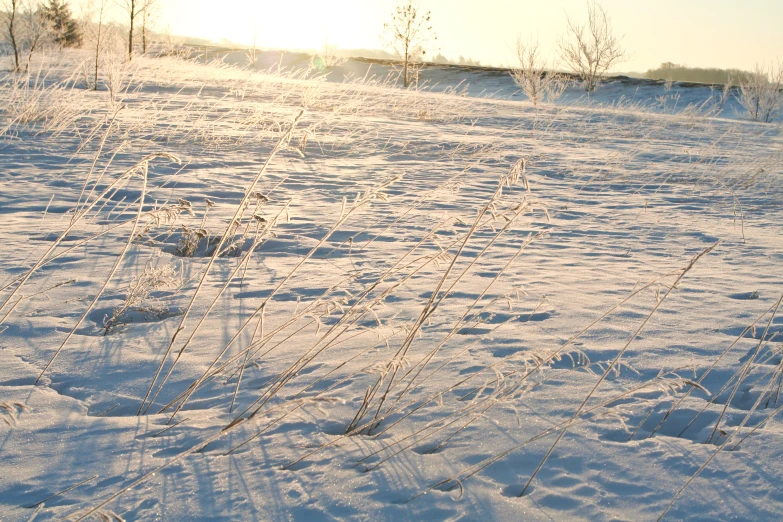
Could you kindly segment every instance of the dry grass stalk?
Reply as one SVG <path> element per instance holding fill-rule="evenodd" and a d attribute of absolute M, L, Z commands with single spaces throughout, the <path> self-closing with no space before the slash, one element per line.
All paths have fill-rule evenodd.
<path fill-rule="evenodd" d="M 123 315 L 132 310 L 163 316 L 168 310 L 144 305 L 154 290 L 177 287 L 178 282 L 176 269 L 169 264 L 159 267 L 154 267 L 148 262 L 142 274 L 132 279 L 129 284 L 124 302 L 114 309 L 112 316 L 104 322 L 104 336 L 123 323 Z"/>
<path fill-rule="evenodd" d="M 148 168 L 149 162 L 156 158 L 163 157 L 173 161 L 179 162 L 179 159 L 167 153 L 156 153 L 147 156 L 123 174 L 120 179 L 123 180 L 131 177 L 137 174 L 141 176 L 142 180 L 141 193 L 136 218 L 133 224 L 132 230 L 124 247 L 118 256 L 105 281 L 77 322 L 67 335 L 40 373 L 35 382 L 38 383 L 82 323 L 100 298 L 119 267 L 125 255 L 130 248 L 136 236 L 136 231 L 139 225 L 143 212 L 144 200 L 147 192 L 148 172 Z M 85 213 L 89 211 L 90 205 L 82 212 Z M 96 202 L 101 198 L 96 198 Z M 74 225 L 72 224 L 69 229 Z"/>
<path fill-rule="evenodd" d="M 591 398 L 610 373 L 614 370 L 626 351 L 641 332 L 654 314 L 683 278 L 695 265 L 701 258 L 708 254 L 717 247 L 719 242 L 702 251 L 692 259 L 688 265 L 684 268 L 674 282 L 661 297 L 630 338 L 607 367 L 592 389 L 586 396 L 574 414 L 573 419 L 576 419 Z M 538 473 L 540 471 L 558 443 L 568 430 L 569 426 L 566 426 L 559 434 L 556 439 L 526 483 L 519 496 L 523 496 Z"/>
<path fill-rule="evenodd" d="M 0 419 L 9 426 L 14 426 L 17 421 L 19 413 L 30 411 L 30 408 L 21 402 L 15 401 L 5 401 L 0 404 Z"/>
<path fill-rule="evenodd" d="M 148 409 L 157 394 L 162 388 L 165 382 L 176 366 L 177 362 L 182 355 L 188 343 L 188 341 L 181 347 L 162 382 L 158 385 L 158 389 L 153 396 L 153 390 L 174 345 L 177 336 L 185 327 L 185 323 L 196 299 L 207 278 L 213 265 L 223 246 L 229 240 L 228 235 L 224 234 L 216 246 L 213 254 L 210 258 L 203 275 L 189 303 L 184 312 L 180 323 L 172 337 L 159 366 L 151 382 L 148 390 L 139 408 L 139 414 Z M 230 223 L 238 223 L 259 181 L 287 138 L 293 131 L 305 111 L 300 111 L 291 124 L 287 132 L 281 136 L 258 173 L 245 192 L 245 196 L 239 204 Z M 153 398 L 147 406 L 147 402 L 151 394 Z M 195 335 L 196 331 L 191 334 L 190 340 Z"/>

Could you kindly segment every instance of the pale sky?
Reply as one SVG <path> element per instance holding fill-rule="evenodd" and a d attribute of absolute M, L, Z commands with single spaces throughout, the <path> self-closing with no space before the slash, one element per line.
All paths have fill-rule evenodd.
<path fill-rule="evenodd" d="M 616 33 L 624 35 L 624 44 L 631 58 L 616 71 L 643 71 L 668 61 L 692 66 L 751 69 L 756 62 L 764 64 L 783 59 L 783 0 L 604 0 L 603 4 L 610 15 Z M 341 48 L 381 48 L 379 36 L 395 5 L 394 0 L 187 0 L 163 0 L 164 10 L 160 27 L 170 26 L 174 34 L 209 38 L 215 40 L 225 38 L 238 43 L 251 44 L 255 25 L 259 47 L 313 49 L 321 48 L 326 40 Z M 554 41 L 564 32 L 566 13 L 575 20 L 584 21 L 586 10 L 585 0 L 420 0 L 420 6 L 432 12 L 432 23 L 437 34 L 439 50 L 450 59 L 462 55 L 489 65 L 511 64 L 513 60 L 511 49 L 518 33 L 525 37 L 536 36 L 545 50 L 554 50 Z"/>

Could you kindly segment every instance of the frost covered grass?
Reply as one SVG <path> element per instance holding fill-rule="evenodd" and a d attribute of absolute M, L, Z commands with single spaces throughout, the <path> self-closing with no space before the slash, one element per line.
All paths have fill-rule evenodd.
<path fill-rule="evenodd" d="M 711 92 L 700 107 L 651 111 L 652 99 L 574 105 L 528 104 L 489 98 L 467 98 L 461 90 L 396 89 L 388 72 L 359 71 L 340 82 L 315 69 L 258 71 L 164 57 L 111 66 L 103 88 L 92 92 L 78 75 L 84 57 L 76 53 L 45 60 L 33 73 L 2 78 L 0 236 L 7 248 L 0 260 L 0 397 L 7 433 L 2 452 L 17 473 L 0 481 L 0 503 L 12 519 L 64 519 L 179 519 L 480 518 L 772 518 L 782 513 L 778 413 L 783 410 L 779 262 L 783 255 L 779 210 L 782 142 L 779 126 L 715 118 Z"/>

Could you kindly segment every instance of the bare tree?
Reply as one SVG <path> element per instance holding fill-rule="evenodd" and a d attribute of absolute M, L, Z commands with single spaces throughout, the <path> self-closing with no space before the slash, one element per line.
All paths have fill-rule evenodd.
<path fill-rule="evenodd" d="M 341 65 L 345 63 L 346 59 L 337 55 L 337 46 L 333 45 L 330 45 L 327 38 L 324 43 L 321 53 L 315 56 L 313 61 L 314 65 L 320 69 L 327 69 Z"/>
<path fill-rule="evenodd" d="M 397 6 L 392 14 L 392 22 L 384 24 L 384 32 L 381 38 L 387 46 L 397 54 L 403 62 L 403 71 L 404 87 L 408 87 L 410 83 L 410 72 L 411 66 L 420 60 L 426 55 L 428 45 L 437 38 L 430 23 L 430 12 L 423 13 L 415 0 L 398 0 Z"/>
<path fill-rule="evenodd" d="M 146 4 L 146 0 L 117 0 L 117 4 L 125 13 L 128 18 L 127 19 L 129 23 L 128 36 L 128 61 L 132 60 L 133 52 L 133 45 L 134 25 L 137 19 L 143 12 Z"/>
<path fill-rule="evenodd" d="M 17 72 L 21 70 L 20 65 L 20 50 L 21 26 L 20 14 L 22 9 L 24 0 L 4 0 L 0 6 L 2 9 L 0 15 L 2 19 L 3 39 L 6 40 L 11 47 L 14 59 L 14 71 Z"/>
<path fill-rule="evenodd" d="M 740 81 L 740 89 L 737 99 L 753 121 L 771 122 L 783 115 L 783 64 L 779 63 L 775 66 L 771 66 L 766 70 L 757 64 L 753 72 L 746 74 Z"/>
<path fill-rule="evenodd" d="M 602 5 L 596 1 L 592 0 L 587 3 L 588 17 L 587 25 L 578 25 L 568 16 L 567 21 L 567 36 L 561 39 L 558 45 L 562 62 L 582 79 L 585 90 L 592 93 L 609 70 L 626 59 L 626 54 L 621 44 L 621 38 L 616 37 L 613 32 L 608 15 Z"/>
<path fill-rule="evenodd" d="M 89 47 L 94 52 L 93 61 L 93 76 L 91 88 L 94 90 L 98 89 L 99 68 L 101 63 L 102 56 L 110 40 L 110 29 L 106 26 L 112 5 L 112 0 L 88 0 L 85 5 L 84 12 L 83 27 L 85 39 Z"/>
<path fill-rule="evenodd" d="M 31 61 L 34 53 L 42 48 L 46 43 L 51 34 L 49 30 L 49 25 L 44 13 L 40 7 L 39 2 L 29 0 L 24 3 L 21 15 L 24 23 L 23 38 L 23 46 L 27 52 L 27 56 L 25 66 L 25 72 L 29 70 Z"/>
<path fill-rule="evenodd" d="M 142 0 L 141 14 L 142 18 L 142 54 L 146 54 L 148 46 L 149 32 L 157 21 L 160 14 L 160 4 L 159 0 Z"/>
<path fill-rule="evenodd" d="M 563 75 L 553 72 L 556 66 L 553 62 L 547 63 L 541 55 L 538 41 L 531 39 L 525 43 L 521 37 L 517 37 L 516 52 L 520 67 L 510 70 L 511 77 L 532 103 L 536 105 L 541 101 L 554 101 L 561 96 L 567 87 L 569 82 Z"/>
<path fill-rule="evenodd" d="M 50 34 L 49 25 L 39 4 L 39 0 L 4 0 L 0 3 L 3 38 L 11 47 L 14 61 L 14 71 L 18 72 L 22 70 L 23 57 L 25 52 L 24 69 L 28 71 L 33 54 L 42 48 Z"/>
<path fill-rule="evenodd" d="M 248 53 L 248 57 L 250 62 L 250 66 L 253 68 L 255 67 L 257 55 L 257 38 L 258 34 L 257 29 L 257 23 L 254 18 L 253 25 L 253 44 L 251 49 Z"/>

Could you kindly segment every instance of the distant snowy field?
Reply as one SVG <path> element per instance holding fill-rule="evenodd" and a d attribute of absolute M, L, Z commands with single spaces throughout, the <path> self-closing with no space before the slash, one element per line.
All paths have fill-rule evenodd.
<path fill-rule="evenodd" d="M 710 88 L 610 83 L 589 100 L 574 88 L 556 104 L 533 106 L 522 99 L 507 76 L 440 69 L 423 72 L 421 90 L 390 88 L 388 67 L 352 62 L 330 71 L 302 71 L 306 63 L 260 64 L 259 69 L 151 58 L 105 65 L 107 82 L 98 92 L 84 89 L 87 55 L 72 54 L 37 63 L 29 76 L 5 74 L 0 83 L 0 411 L 0 519 L 5 520 L 373 520 L 774 520 L 783 518 L 783 309 L 783 138 L 780 125 L 743 122 L 732 99 L 715 111 Z"/>
<path fill-rule="evenodd" d="M 588 96 L 580 85 L 573 83 L 556 103 L 567 106 L 597 104 L 668 114 L 682 114 L 703 115 L 734 119 L 744 119 L 745 113 L 737 99 L 739 93 L 737 88 L 730 89 L 726 98 L 722 101 L 722 86 L 679 82 L 673 82 L 667 89 L 665 82 L 625 77 L 612 77 L 596 92 Z M 416 88 L 423 91 L 455 93 L 465 96 L 503 100 L 526 101 L 526 97 L 516 85 L 507 70 L 494 68 L 468 67 L 449 65 L 428 65 L 421 69 Z M 330 82 L 388 80 L 400 85 L 399 70 L 378 60 L 352 59 L 339 59 L 337 66 L 314 71 Z M 318 67 L 320 58 L 300 53 L 289 53 L 278 51 L 258 52 L 254 69 L 263 71 L 300 70 L 313 64 Z M 249 60 L 247 53 L 234 51 L 220 54 L 220 58 L 226 63 L 238 66 L 248 66 Z M 190 54 L 195 58 L 204 54 L 198 48 Z"/>

